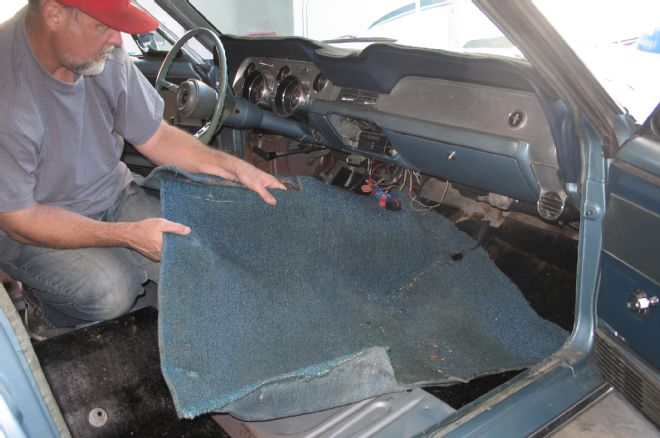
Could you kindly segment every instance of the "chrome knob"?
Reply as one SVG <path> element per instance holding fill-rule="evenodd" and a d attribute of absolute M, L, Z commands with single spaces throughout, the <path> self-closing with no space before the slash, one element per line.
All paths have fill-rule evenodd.
<path fill-rule="evenodd" d="M 634 293 L 629 296 L 627 303 L 627 307 L 634 313 L 640 316 L 645 317 L 649 315 L 651 308 L 658 306 L 660 300 L 657 296 L 649 297 L 648 296 L 645 291 L 641 289 L 637 289 Z"/>

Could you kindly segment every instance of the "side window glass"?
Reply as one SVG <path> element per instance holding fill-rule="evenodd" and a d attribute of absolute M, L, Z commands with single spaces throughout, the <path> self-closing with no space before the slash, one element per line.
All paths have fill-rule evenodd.
<path fill-rule="evenodd" d="M 156 31 L 151 31 L 153 32 L 137 35 L 137 41 L 129 34 L 122 33 L 123 43 L 124 46 L 129 55 L 134 56 L 139 56 L 147 52 L 167 52 L 172 48 L 172 44 Z"/>
<path fill-rule="evenodd" d="M 175 41 L 185 33 L 185 29 L 156 3 L 154 0 L 139 0 L 139 5 L 160 22 L 160 30 L 171 39 Z M 202 59 L 213 59 L 212 53 L 204 47 L 202 43 L 195 38 L 191 38 L 184 47 L 189 50 Z M 158 47 L 158 32 L 154 31 L 157 34 L 155 43 Z M 166 48 L 164 47 L 158 50 L 169 50 L 170 46 Z"/>
<path fill-rule="evenodd" d="M 140 56 L 144 53 L 137 44 L 130 34 L 122 33 L 123 45 L 127 52 L 131 56 Z"/>
<path fill-rule="evenodd" d="M 168 51 L 172 48 L 172 44 L 164 38 L 157 31 L 153 31 L 145 34 L 141 34 L 137 36 L 137 44 L 143 52 L 155 51 L 159 52 Z"/>

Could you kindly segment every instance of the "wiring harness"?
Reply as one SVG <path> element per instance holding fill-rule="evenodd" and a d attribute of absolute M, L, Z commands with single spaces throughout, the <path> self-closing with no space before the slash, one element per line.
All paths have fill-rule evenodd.
<path fill-rule="evenodd" d="M 401 206 L 400 197 L 408 197 L 410 208 L 415 211 L 427 211 L 441 206 L 449 188 L 450 182 L 446 181 L 445 188 L 439 202 L 432 204 L 427 204 L 420 200 L 419 194 L 424 184 L 428 181 L 428 177 L 422 176 L 420 172 L 394 165 L 377 162 L 371 159 L 367 159 L 365 180 L 361 187 L 361 191 L 374 197 L 380 207 L 390 210 L 399 210 Z"/>

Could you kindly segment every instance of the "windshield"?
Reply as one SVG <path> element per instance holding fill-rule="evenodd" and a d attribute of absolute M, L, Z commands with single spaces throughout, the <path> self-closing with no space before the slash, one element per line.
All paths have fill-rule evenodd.
<path fill-rule="evenodd" d="M 481 52 L 520 56 L 519 52 L 485 16 L 468 0 L 291 0 L 256 0 L 224 1 L 221 8 L 216 0 L 190 0 L 191 4 L 203 15 L 224 33 L 245 36 L 299 36 L 348 48 L 362 49 L 371 43 L 388 42 L 417 47 L 439 49 L 462 52 Z"/>
<path fill-rule="evenodd" d="M 573 49 L 587 66 L 605 89 L 640 122 L 644 122 L 660 101 L 660 0 L 648 0 L 607 1 L 599 0 L 534 0 L 536 5 Z"/>

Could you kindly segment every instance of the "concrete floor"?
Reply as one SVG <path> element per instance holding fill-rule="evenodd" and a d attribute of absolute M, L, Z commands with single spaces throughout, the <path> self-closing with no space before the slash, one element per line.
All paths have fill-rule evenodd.
<path fill-rule="evenodd" d="M 612 390 L 604 397 L 554 434 L 552 438 L 572 438 L 576 437 L 585 438 L 616 438 L 620 437 L 631 438 L 653 438 L 660 437 L 660 430 L 642 415 L 616 390 Z"/>

